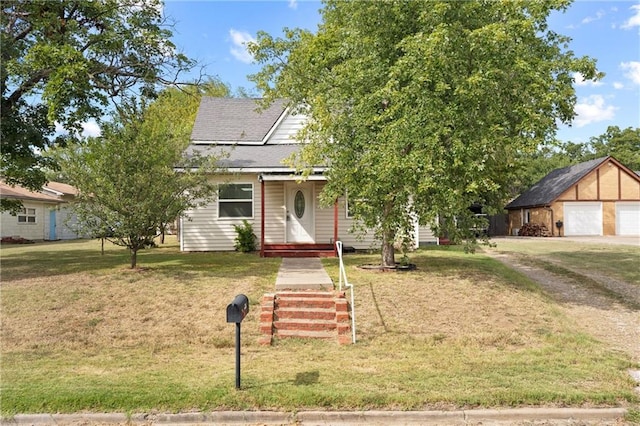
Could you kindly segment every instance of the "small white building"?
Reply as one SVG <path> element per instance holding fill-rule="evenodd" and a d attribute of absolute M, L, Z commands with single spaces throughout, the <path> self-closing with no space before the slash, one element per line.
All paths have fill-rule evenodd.
<path fill-rule="evenodd" d="M 0 197 L 4 199 L 16 199 L 22 201 L 23 209 L 15 215 L 5 211 L 1 213 L 0 232 L 2 238 L 13 237 L 35 240 L 63 240 L 80 238 L 72 227 L 76 220 L 68 205 L 78 192 L 73 186 L 55 182 L 50 182 L 44 186 L 41 192 L 34 192 L 18 186 L 12 186 L 0 181 Z"/>

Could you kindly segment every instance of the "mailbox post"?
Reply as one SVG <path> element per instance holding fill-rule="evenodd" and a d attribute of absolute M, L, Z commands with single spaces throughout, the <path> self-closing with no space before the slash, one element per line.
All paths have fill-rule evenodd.
<path fill-rule="evenodd" d="M 249 310 L 249 302 L 247 296 L 243 294 L 239 294 L 234 299 L 227 307 L 226 315 L 227 323 L 236 323 L 236 385 L 236 389 L 240 389 L 240 361 L 241 323 Z"/>

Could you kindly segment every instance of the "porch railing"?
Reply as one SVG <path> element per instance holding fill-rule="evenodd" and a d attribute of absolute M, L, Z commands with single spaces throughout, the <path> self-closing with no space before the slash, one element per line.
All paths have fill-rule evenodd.
<path fill-rule="evenodd" d="M 354 294 L 354 290 L 353 285 L 349 283 L 347 277 L 342 255 L 343 253 L 343 243 L 340 241 L 336 241 L 336 250 L 338 255 L 339 261 L 339 291 L 342 291 L 343 287 L 350 290 L 351 309 L 352 333 L 352 340 L 355 345 L 356 342 L 356 332 L 355 313 Z"/>

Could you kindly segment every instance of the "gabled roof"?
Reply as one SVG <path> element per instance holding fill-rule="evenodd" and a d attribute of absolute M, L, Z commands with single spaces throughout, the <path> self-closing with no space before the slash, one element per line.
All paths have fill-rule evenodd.
<path fill-rule="evenodd" d="M 37 201 L 52 202 L 59 203 L 64 201 L 57 197 L 48 195 L 42 193 L 36 192 L 31 191 L 25 188 L 18 186 L 13 186 L 9 185 L 4 182 L 0 182 L 0 198 L 11 199 L 28 200 Z"/>
<path fill-rule="evenodd" d="M 514 200 L 504 208 L 509 209 L 549 205 L 563 193 L 574 185 L 592 171 L 612 157 L 602 157 L 596 159 L 563 168 L 554 170 Z"/>
<path fill-rule="evenodd" d="M 258 100 L 246 98 L 225 98 L 203 97 L 200 104 L 191 135 L 192 143 L 245 144 L 264 144 L 269 133 L 283 117 L 286 109 L 285 100 L 277 100 L 264 110 L 259 110 Z"/>
<path fill-rule="evenodd" d="M 53 192 L 57 195 L 74 195 L 72 196 L 78 195 L 78 190 L 71 185 L 58 182 L 51 181 L 44 185 L 44 190 L 47 191 Z"/>

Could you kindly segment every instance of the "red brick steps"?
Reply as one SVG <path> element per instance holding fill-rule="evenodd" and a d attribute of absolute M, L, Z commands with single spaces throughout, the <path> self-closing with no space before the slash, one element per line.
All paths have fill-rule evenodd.
<path fill-rule="evenodd" d="M 273 338 L 294 338 L 335 339 L 342 344 L 347 344 L 351 342 L 351 327 L 347 301 L 344 292 L 322 291 L 283 291 L 264 295 L 261 303 L 260 328 L 263 335 L 259 343 L 271 345 Z"/>
<path fill-rule="evenodd" d="M 265 244 L 261 254 L 265 257 L 335 257 L 335 247 L 331 244 Z"/>

